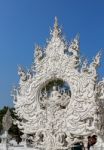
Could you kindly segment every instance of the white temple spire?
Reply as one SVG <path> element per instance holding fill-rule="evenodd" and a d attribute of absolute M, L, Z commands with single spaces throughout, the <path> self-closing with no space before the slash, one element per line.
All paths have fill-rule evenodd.
<path fill-rule="evenodd" d="M 58 27 L 58 20 L 56 16 L 55 17 L 54 29 L 57 29 Z"/>
<path fill-rule="evenodd" d="M 80 48 L 79 44 L 80 42 L 80 38 L 78 33 L 73 40 L 71 42 L 69 48 L 73 51 L 77 51 L 78 52 Z"/>
<path fill-rule="evenodd" d="M 58 20 L 56 16 L 55 19 L 54 27 L 52 35 L 56 37 L 60 35 L 61 31 L 60 27 L 59 29 Z"/>

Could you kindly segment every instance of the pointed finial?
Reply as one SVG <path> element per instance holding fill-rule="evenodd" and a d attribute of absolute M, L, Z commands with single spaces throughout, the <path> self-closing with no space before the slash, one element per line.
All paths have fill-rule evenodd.
<path fill-rule="evenodd" d="M 99 66 L 100 62 L 101 55 L 101 51 L 99 51 L 93 60 L 93 62 L 92 63 L 95 68 L 98 66 Z"/>
<path fill-rule="evenodd" d="M 80 41 L 79 40 L 80 38 L 78 33 L 73 40 L 72 40 L 70 45 L 69 48 L 75 51 L 79 51 L 80 47 Z"/>
<path fill-rule="evenodd" d="M 55 17 L 54 29 L 58 29 L 58 20 L 56 16 Z"/>
<path fill-rule="evenodd" d="M 43 55 L 42 50 L 42 48 L 38 45 L 36 45 L 35 48 L 35 56 L 39 61 L 41 59 Z"/>
<path fill-rule="evenodd" d="M 55 37 L 60 35 L 61 31 L 61 30 L 58 25 L 58 20 L 56 16 L 55 18 L 54 29 L 52 34 L 54 35 L 52 36 L 56 36 Z"/>
<path fill-rule="evenodd" d="M 99 51 L 95 57 L 96 62 L 98 60 L 99 63 L 101 56 L 101 51 Z"/>
<path fill-rule="evenodd" d="M 78 32 L 77 35 L 76 34 L 75 38 L 78 42 L 80 39 L 80 34 Z"/>

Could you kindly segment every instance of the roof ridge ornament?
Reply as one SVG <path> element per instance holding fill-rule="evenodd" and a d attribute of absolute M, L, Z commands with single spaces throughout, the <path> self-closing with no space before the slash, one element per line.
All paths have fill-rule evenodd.
<path fill-rule="evenodd" d="M 73 40 L 71 42 L 69 46 L 70 49 L 75 51 L 79 51 L 80 49 L 80 37 L 78 33 Z"/>
<path fill-rule="evenodd" d="M 55 15 L 55 19 L 54 28 L 58 28 L 58 20 L 56 16 Z"/>
<path fill-rule="evenodd" d="M 41 60 L 43 55 L 41 46 L 39 45 L 35 45 L 35 49 L 34 56 L 36 60 L 40 61 Z"/>
<path fill-rule="evenodd" d="M 100 64 L 101 52 L 99 51 L 95 57 L 94 63 L 95 61 L 96 65 L 97 66 L 101 65 Z"/>
<path fill-rule="evenodd" d="M 61 32 L 61 31 L 60 27 L 59 29 L 58 20 L 56 16 L 55 19 L 54 27 L 52 35 L 55 37 L 56 37 L 60 36 Z"/>
<path fill-rule="evenodd" d="M 100 50 L 93 59 L 93 63 L 92 61 L 91 65 L 96 68 L 100 65 L 101 52 Z"/>

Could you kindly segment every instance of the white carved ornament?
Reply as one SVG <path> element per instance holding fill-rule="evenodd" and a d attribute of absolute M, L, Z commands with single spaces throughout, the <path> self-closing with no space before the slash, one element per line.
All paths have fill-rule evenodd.
<path fill-rule="evenodd" d="M 61 34 L 61 30 L 58 26 L 57 19 L 55 19 L 54 29 L 51 32 L 51 38 L 48 43 L 45 49 L 43 49 L 39 46 L 36 45 L 34 62 L 31 68 L 31 71 L 26 72 L 23 68 L 19 67 L 18 73 L 20 77 L 19 87 L 14 89 L 14 101 L 15 111 L 22 121 L 17 121 L 18 126 L 24 133 L 29 134 L 31 133 L 35 135 L 33 139 L 36 146 L 40 147 L 44 147 L 47 149 L 55 149 L 70 146 L 73 142 L 71 137 L 84 136 L 89 135 L 93 133 L 97 133 L 99 129 L 96 125 L 96 117 L 97 107 L 96 100 L 98 99 L 98 95 L 100 95 L 99 100 L 103 97 L 104 99 L 104 84 L 102 84 L 102 81 L 98 83 L 97 78 L 97 74 L 96 69 L 99 64 L 100 53 L 97 54 L 93 61 L 90 65 L 86 63 L 86 61 L 82 62 L 80 58 L 79 49 L 79 40 L 78 35 L 73 39 L 69 45 L 67 43 Z M 50 94 L 45 93 L 45 91 L 43 96 L 42 91 L 51 81 L 55 81 L 58 80 L 63 80 L 70 88 L 70 95 L 65 92 L 61 93 L 55 86 L 51 91 Z M 96 87 L 101 87 L 101 89 Z"/>

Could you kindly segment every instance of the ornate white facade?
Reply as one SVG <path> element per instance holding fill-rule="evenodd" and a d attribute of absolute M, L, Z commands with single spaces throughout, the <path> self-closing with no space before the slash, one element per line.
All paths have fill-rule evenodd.
<path fill-rule="evenodd" d="M 51 37 L 47 44 L 46 48 L 42 49 L 40 46 L 36 46 L 35 50 L 34 61 L 30 71 L 26 71 L 21 67 L 19 67 L 18 73 L 20 76 L 19 87 L 14 89 L 13 95 L 14 97 L 14 101 L 15 111 L 19 117 L 21 121 L 16 121 L 20 129 L 26 134 L 33 134 L 32 139 L 34 142 L 34 147 L 40 148 L 44 148 L 47 150 L 65 149 L 72 146 L 75 141 L 80 139 L 84 141 L 88 135 L 96 134 L 99 135 L 103 130 L 103 126 L 102 107 L 102 102 L 104 98 L 104 80 L 98 81 L 98 77 L 96 69 L 99 65 L 100 53 L 96 55 L 91 64 L 88 64 L 86 60 L 84 61 L 81 60 L 80 56 L 79 37 L 77 36 L 68 44 L 63 37 L 61 30 L 58 25 L 56 17 L 53 31 L 51 31 Z M 58 81 L 64 84 L 62 86 L 58 85 Z M 48 87 L 51 82 L 52 86 Z"/>

